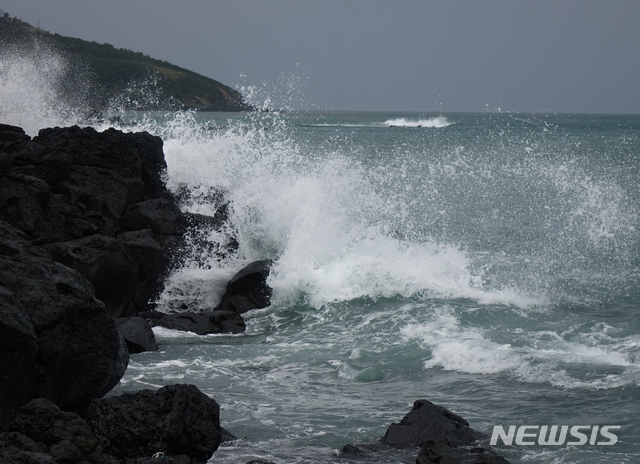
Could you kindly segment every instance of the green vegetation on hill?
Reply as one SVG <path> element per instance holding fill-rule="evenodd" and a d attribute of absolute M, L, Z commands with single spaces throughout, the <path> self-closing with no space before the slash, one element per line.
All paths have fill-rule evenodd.
<path fill-rule="evenodd" d="M 42 31 L 5 13 L 0 19 L 0 44 L 11 44 L 32 49 L 44 46 L 49 47 L 64 56 L 77 69 L 82 69 L 89 77 L 93 86 L 92 93 L 92 105 L 97 109 L 106 107 L 109 103 L 119 99 L 119 105 L 133 109 L 157 109 L 178 108 L 208 111 L 241 111 L 254 109 L 243 101 L 242 95 L 237 91 L 219 82 L 164 61 L 154 59 L 141 53 L 125 49 L 118 49 L 109 44 L 101 44 Z M 141 99 L 140 93 L 147 93 Z M 155 94 L 151 99 L 149 93 Z"/>

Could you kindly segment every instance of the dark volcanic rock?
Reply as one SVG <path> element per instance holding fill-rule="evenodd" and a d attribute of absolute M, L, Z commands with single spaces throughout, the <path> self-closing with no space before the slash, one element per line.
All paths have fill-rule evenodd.
<path fill-rule="evenodd" d="M 2 421 L 6 424 L 29 399 L 44 396 L 67 410 L 79 407 L 109 391 L 124 374 L 128 361 L 127 349 L 113 322 L 107 315 L 103 304 L 95 299 L 92 286 L 77 272 L 53 260 L 46 251 L 27 242 L 19 231 L 0 220 L 0 345 L 0 384 Z"/>
<path fill-rule="evenodd" d="M 112 457 L 105 454 L 99 440 L 85 421 L 75 413 L 61 411 L 56 405 L 43 398 L 32 401 L 22 409 L 14 421 L 8 427 L 8 432 L 0 434 L 0 457 L 3 463 L 65 463 L 88 462 L 98 464 L 116 464 L 116 460 Z"/>
<path fill-rule="evenodd" d="M 50 253 L 55 260 L 79 272 L 92 283 L 95 290 L 96 298 L 102 301 L 112 314 L 120 315 L 138 289 L 138 265 L 128 253 L 124 244 L 113 238 L 101 235 L 94 235 L 80 239 L 44 245 L 43 247 Z"/>
<path fill-rule="evenodd" d="M 37 335 L 27 312 L 15 295 L 4 287 L 0 287 L 0 419 L 0 423 L 11 418 L 16 414 L 19 407 L 28 402 L 31 397 L 34 386 L 35 369 L 34 361 L 38 352 Z"/>
<path fill-rule="evenodd" d="M 222 427 L 221 428 L 221 443 L 229 443 L 237 440 L 237 437 L 235 436 L 230 432 Z"/>
<path fill-rule="evenodd" d="M 30 140 L 30 136 L 26 135 L 23 129 L 19 127 L 4 124 L 0 124 L 0 149 L 4 148 L 14 142 L 25 141 Z"/>
<path fill-rule="evenodd" d="M 267 285 L 266 281 L 270 272 L 271 260 L 254 261 L 242 269 L 228 283 L 226 292 L 223 296 L 220 305 L 215 309 L 236 311 L 241 314 L 253 309 L 257 309 L 264 308 L 270 305 L 270 300 L 272 293 L 272 289 Z"/>
<path fill-rule="evenodd" d="M 414 403 L 412 410 L 397 424 L 391 424 L 381 442 L 392 447 L 403 448 L 419 446 L 430 440 L 435 441 L 445 440 L 454 445 L 473 443 L 483 436 L 469 427 L 469 423 L 463 418 L 440 406 L 435 405 L 427 400 L 419 400 Z"/>
<path fill-rule="evenodd" d="M 163 282 L 170 265 L 169 250 L 165 251 L 161 245 L 156 241 L 150 228 L 123 233 L 117 236 L 118 240 L 123 244 L 128 254 L 136 263 L 138 267 L 138 275 L 137 280 L 139 284 L 131 300 L 131 305 L 123 312 L 122 316 L 129 316 L 140 312 L 153 310 L 156 304 L 151 301 L 162 292 Z"/>
<path fill-rule="evenodd" d="M 183 455 L 191 456 L 192 462 L 206 462 L 221 443 L 221 431 L 219 423 L 219 405 L 192 385 L 170 385 L 162 388 L 155 392 L 144 390 L 135 393 L 93 401 L 81 414 L 98 436 L 105 450 L 119 459 L 130 458 L 145 458 L 161 452 L 168 456 Z"/>
<path fill-rule="evenodd" d="M 422 446 L 416 459 L 416 464 L 510 464 L 508 461 L 490 450 L 480 447 L 454 447 L 442 442 L 429 441 Z"/>
<path fill-rule="evenodd" d="M 156 312 L 144 313 L 140 314 L 149 320 L 151 326 L 161 326 L 169 329 L 193 332 L 200 335 L 224 333 L 240 333 L 244 331 L 246 327 L 244 320 L 237 312 L 228 310 L 215 310 L 211 312 L 166 314 Z"/>
<path fill-rule="evenodd" d="M 129 353 L 138 353 L 146 351 L 158 351 L 158 346 L 154 334 L 147 320 L 141 317 L 132 317 L 128 318 L 119 318 L 115 320 L 117 330 L 124 339 L 128 347 Z"/>
<path fill-rule="evenodd" d="M 389 446 L 399 448 L 406 448 L 420 446 L 421 449 L 416 462 L 420 464 L 436 463 L 443 464 L 447 463 L 454 464 L 460 463 L 479 464 L 509 464 L 506 460 L 487 449 L 476 445 L 478 441 L 485 436 L 471 428 L 465 419 L 443 407 L 435 405 L 427 400 L 419 400 L 414 403 L 412 410 L 397 424 L 391 424 L 381 442 Z"/>
<path fill-rule="evenodd" d="M 125 133 L 112 129 L 99 133 L 93 129 L 76 127 L 44 129 L 32 141 L 18 128 L 0 125 L 0 220 L 4 220 L 26 233 L 25 238 L 37 245 L 45 245 L 56 260 L 79 271 L 94 287 L 98 298 L 103 301 L 112 316 L 134 315 L 136 311 L 153 309 L 151 303 L 161 290 L 161 281 L 166 275 L 170 262 L 170 252 L 165 245 L 178 243 L 186 229 L 182 213 L 164 185 L 163 174 L 166 169 L 161 139 L 145 133 Z"/>
<path fill-rule="evenodd" d="M 183 214 L 173 200 L 162 198 L 158 198 L 137 203 L 128 207 L 121 220 L 123 230 L 127 231 L 145 229 L 150 229 L 155 233 L 163 235 L 182 235 L 185 231 L 185 224 Z"/>

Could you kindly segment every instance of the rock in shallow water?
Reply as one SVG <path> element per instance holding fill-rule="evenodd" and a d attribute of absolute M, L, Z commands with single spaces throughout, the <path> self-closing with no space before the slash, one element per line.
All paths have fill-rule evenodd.
<path fill-rule="evenodd" d="M 391 424 L 381 442 L 389 446 L 400 448 L 420 446 L 421 449 L 416 462 L 419 464 L 444 463 L 495 464 L 509 464 L 505 459 L 497 455 L 490 450 L 476 445 L 479 439 L 483 439 L 484 435 L 472 429 L 467 421 L 460 416 L 443 407 L 434 404 L 426 400 L 419 400 L 414 403 L 412 410 L 397 424 Z"/>
<path fill-rule="evenodd" d="M 381 442 L 392 447 L 403 448 L 421 445 L 429 440 L 438 442 L 445 440 L 453 445 L 471 444 L 484 436 L 469 427 L 469 423 L 460 416 L 443 407 L 434 404 L 426 400 L 419 400 L 414 403 L 412 410 L 397 424 L 391 424 Z"/>
<path fill-rule="evenodd" d="M 227 285 L 227 289 L 222 298 L 221 302 L 216 309 L 236 311 L 238 314 L 242 314 L 253 309 L 260 309 L 269 306 L 272 293 L 272 289 L 268 286 L 266 282 L 270 272 L 271 260 L 263 260 L 253 262 L 246 266 L 234 275 Z"/>
<path fill-rule="evenodd" d="M 244 319 L 239 314 L 234 311 L 215 310 L 211 312 L 166 314 L 155 312 L 140 313 L 142 316 L 149 320 L 150 325 L 154 327 L 158 326 L 174 330 L 189 331 L 201 335 L 227 333 L 240 333 L 244 332 L 246 325 Z"/>
<path fill-rule="evenodd" d="M 373 462 L 382 450 L 381 446 L 396 448 L 421 448 L 416 460 L 416 464 L 510 464 L 506 460 L 489 449 L 479 445 L 479 440 L 486 438 L 483 434 L 473 430 L 465 419 L 443 407 L 434 404 L 426 400 L 419 400 L 414 403 L 412 410 L 397 424 L 391 424 L 383 438 L 377 443 L 364 444 L 357 447 L 349 444 L 342 448 L 341 453 L 346 455 L 355 460 Z"/>
<path fill-rule="evenodd" d="M 132 317 L 128 318 L 119 318 L 114 321 L 118 331 L 124 339 L 127 345 L 129 352 L 133 354 L 148 351 L 158 351 L 158 346 L 154 334 L 147 320 L 141 317 Z"/>

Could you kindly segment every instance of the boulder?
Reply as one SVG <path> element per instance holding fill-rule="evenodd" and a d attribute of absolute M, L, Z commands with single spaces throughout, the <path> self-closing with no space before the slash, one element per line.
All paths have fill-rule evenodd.
<path fill-rule="evenodd" d="M 221 431 L 219 423 L 219 405 L 192 385 L 170 385 L 155 391 L 144 390 L 92 401 L 90 405 L 80 412 L 92 429 L 96 431 L 103 448 L 110 454 L 119 459 L 147 458 L 159 452 L 167 456 L 188 455 L 193 463 L 204 463 L 210 458 L 221 442 Z"/>
<path fill-rule="evenodd" d="M 30 401 L 0 435 L 0 461 L 4 464 L 63 464 L 70 463 L 113 464 L 200 464 L 209 459 L 220 443 L 219 410 L 218 404 L 191 385 L 175 385 L 152 392 L 148 390 L 93 402 L 80 412 L 87 416 L 87 420 L 75 412 L 65 412 L 47 399 L 40 398 Z"/>
<path fill-rule="evenodd" d="M 114 321 L 118 331 L 125 341 L 127 345 L 130 354 L 140 353 L 147 351 L 158 351 L 158 346 L 154 334 L 147 320 L 141 317 L 118 318 Z"/>
<path fill-rule="evenodd" d="M 73 409 L 87 404 L 90 400 L 100 397 L 115 386 L 125 372 L 128 361 L 128 353 L 125 343 L 101 302 L 96 299 L 91 284 L 77 272 L 53 260 L 45 250 L 24 240 L 25 234 L 0 220 L 0 325 L 2 350 L 0 350 L 0 382 L 2 422 L 7 423 L 14 417 L 18 410 L 32 398 L 45 397 L 65 409 Z"/>
<path fill-rule="evenodd" d="M 414 403 L 412 410 L 398 423 L 390 425 L 381 441 L 386 445 L 398 448 L 417 447 L 430 440 L 437 442 L 445 440 L 454 445 L 471 444 L 484 436 L 471 428 L 468 422 L 460 416 L 443 407 L 434 404 L 426 400 L 419 400 Z"/>
<path fill-rule="evenodd" d="M 237 312 L 229 310 L 215 310 L 211 312 L 195 313 L 187 312 L 172 314 L 167 314 L 156 312 L 141 313 L 141 315 L 147 319 L 152 327 L 159 326 L 174 330 L 187 331 L 193 332 L 199 335 L 227 333 L 240 333 L 244 332 L 246 325 L 243 318 Z"/>
<path fill-rule="evenodd" d="M 0 124 L 0 143 L 8 143 L 17 141 L 21 141 L 30 140 L 30 137 L 23 131 L 25 130 L 20 127 L 4 124 Z"/>
<path fill-rule="evenodd" d="M 32 401 L 22 409 L 13 422 L 7 427 L 8 432 L 0 434 L 0 457 L 3 463 L 65 463 L 86 462 L 98 464 L 116 464 L 117 462 L 113 457 L 105 454 L 100 442 L 85 420 L 73 412 L 62 411 L 53 403 L 43 398 L 39 398 Z"/>
<path fill-rule="evenodd" d="M 243 268 L 229 281 L 226 291 L 221 300 L 221 302 L 216 309 L 221 310 L 235 311 L 239 314 L 255 309 L 265 308 L 270 305 L 270 299 L 272 294 L 272 290 L 267 284 L 267 279 L 270 272 L 271 260 L 263 260 L 253 262 Z"/>
<path fill-rule="evenodd" d="M 418 464 L 445 463 L 455 464 L 459 463 L 480 464 L 509 464 L 506 460 L 488 449 L 478 445 L 478 441 L 486 436 L 469 427 L 469 423 L 460 416 L 443 407 L 434 404 L 426 400 L 419 400 L 414 403 L 412 410 L 397 424 L 391 424 L 381 442 L 392 447 L 399 448 L 420 447 L 420 451 L 416 461 Z"/>

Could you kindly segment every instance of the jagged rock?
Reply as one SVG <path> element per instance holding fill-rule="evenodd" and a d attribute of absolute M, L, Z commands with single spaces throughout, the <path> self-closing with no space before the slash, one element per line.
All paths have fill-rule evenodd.
<path fill-rule="evenodd" d="M 159 326 L 174 330 L 187 331 L 193 332 L 200 335 L 226 333 L 240 333 L 244 331 L 246 327 L 244 320 L 237 312 L 226 310 L 215 310 L 211 312 L 195 313 L 186 313 L 167 314 L 155 312 L 141 313 L 142 316 L 149 320 L 152 327 Z"/>
<path fill-rule="evenodd" d="M 73 412 L 62 411 L 55 404 L 43 398 L 33 400 L 23 407 L 15 419 L 0 436 L 0 461 L 4 464 L 53 464 L 80 463 L 103 464 L 195 464 L 203 463 L 210 458 L 220 442 L 219 408 L 216 402 L 205 395 L 192 385 L 175 385 L 152 392 L 147 390 L 131 394 L 95 401 L 82 411 L 88 416 L 88 421 Z"/>
<path fill-rule="evenodd" d="M 101 302 L 95 299 L 92 286 L 76 271 L 54 261 L 46 251 L 24 240 L 24 234 L 0 220 L 0 325 L 2 350 L 0 350 L 0 382 L 2 422 L 7 423 L 30 398 L 44 397 L 67 409 L 79 407 L 104 394 L 115 386 L 124 373 L 128 362 L 127 348 Z M 34 346 L 34 335 L 38 341 Z"/>
<path fill-rule="evenodd" d="M 92 401 L 81 413 L 92 429 L 96 431 L 102 445 L 107 452 L 119 459 L 144 458 L 161 452 L 168 456 L 188 455 L 193 463 L 204 463 L 210 458 L 221 442 L 221 432 L 219 422 L 219 405 L 192 385 L 169 385 L 154 392 L 147 390 Z"/>
<path fill-rule="evenodd" d="M 472 443 L 484 436 L 469 427 L 469 423 L 460 416 L 443 407 L 434 404 L 426 400 L 419 400 L 414 403 L 412 410 L 397 424 L 391 424 L 381 442 L 392 447 L 402 448 L 419 446 L 430 440 L 435 441 L 445 440 L 455 445 Z"/>
<path fill-rule="evenodd" d="M 154 334 L 147 320 L 141 317 L 118 318 L 114 321 L 118 331 L 125 341 L 127 345 L 129 352 L 133 354 L 148 351 L 158 351 L 158 346 Z"/>
<path fill-rule="evenodd" d="M 46 453 L 46 446 L 40 443 L 37 443 L 31 439 L 21 434 L 14 432 L 0 433 L 0 461 L 4 464 L 57 464 L 52 456 Z"/>
<path fill-rule="evenodd" d="M 164 198 L 157 198 L 133 204 L 128 207 L 121 220 L 122 227 L 124 231 L 138 230 L 143 229 L 150 229 L 157 234 L 166 235 L 182 235 L 185 231 L 185 227 L 184 218 L 181 211 L 174 201 Z"/>
<path fill-rule="evenodd" d="M 1 149 L 15 142 L 30 140 L 30 137 L 26 134 L 22 128 L 14 126 L 4 124 L 0 124 L 0 149 Z"/>
<path fill-rule="evenodd" d="M 262 260 L 253 262 L 243 268 L 229 281 L 226 291 L 221 300 L 221 302 L 216 309 L 234 311 L 241 314 L 254 309 L 264 308 L 270 305 L 270 300 L 272 293 L 272 289 L 268 286 L 266 282 L 270 272 L 271 260 Z"/>
<path fill-rule="evenodd" d="M 113 238 L 101 235 L 93 235 L 81 239 L 44 245 L 43 247 L 50 253 L 55 260 L 79 272 L 92 283 L 95 290 L 96 297 L 104 303 L 108 311 L 112 316 L 121 314 L 123 309 L 129 302 L 138 289 L 138 265 L 128 253 L 124 245 L 119 241 Z"/>
<path fill-rule="evenodd" d="M 62 463 L 88 462 L 96 464 L 116 464 L 116 460 L 111 456 L 105 454 L 99 440 L 89 426 L 86 421 L 75 413 L 62 411 L 53 403 L 43 398 L 39 398 L 32 401 L 22 409 L 13 422 L 7 427 L 8 432 L 0 434 L 0 455 L 2 462 L 31 463 L 31 462 Z M 1 447 L 3 441 L 6 445 Z"/>
<path fill-rule="evenodd" d="M 112 129 L 99 133 L 93 129 L 76 127 L 43 129 L 32 140 L 19 128 L 0 125 L 0 157 L 0 220 L 4 220 L 26 233 L 25 238 L 34 244 L 46 246 L 56 260 L 78 270 L 94 285 L 97 297 L 105 303 L 112 316 L 132 315 L 141 310 L 150 310 L 161 289 L 161 281 L 166 276 L 170 263 L 168 246 L 175 248 L 185 231 L 184 217 L 162 181 L 166 168 L 161 139 L 145 133 L 125 133 Z"/>
<path fill-rule="evenodd" d="M 477 443 L 484 435 L 472 429 L 467 421 L 460 416 L 443 407 L 434 404 L 426 400 L 419 400 L 414 403 L 412 410 L 397 424 L 391 424 L 381 442 L 389 446 L 398 448 L 421 447 L 417 460 L 418 464 L 441 463 L 508 464 L 508 461 L 489 450 L 478 446 Z"/>

